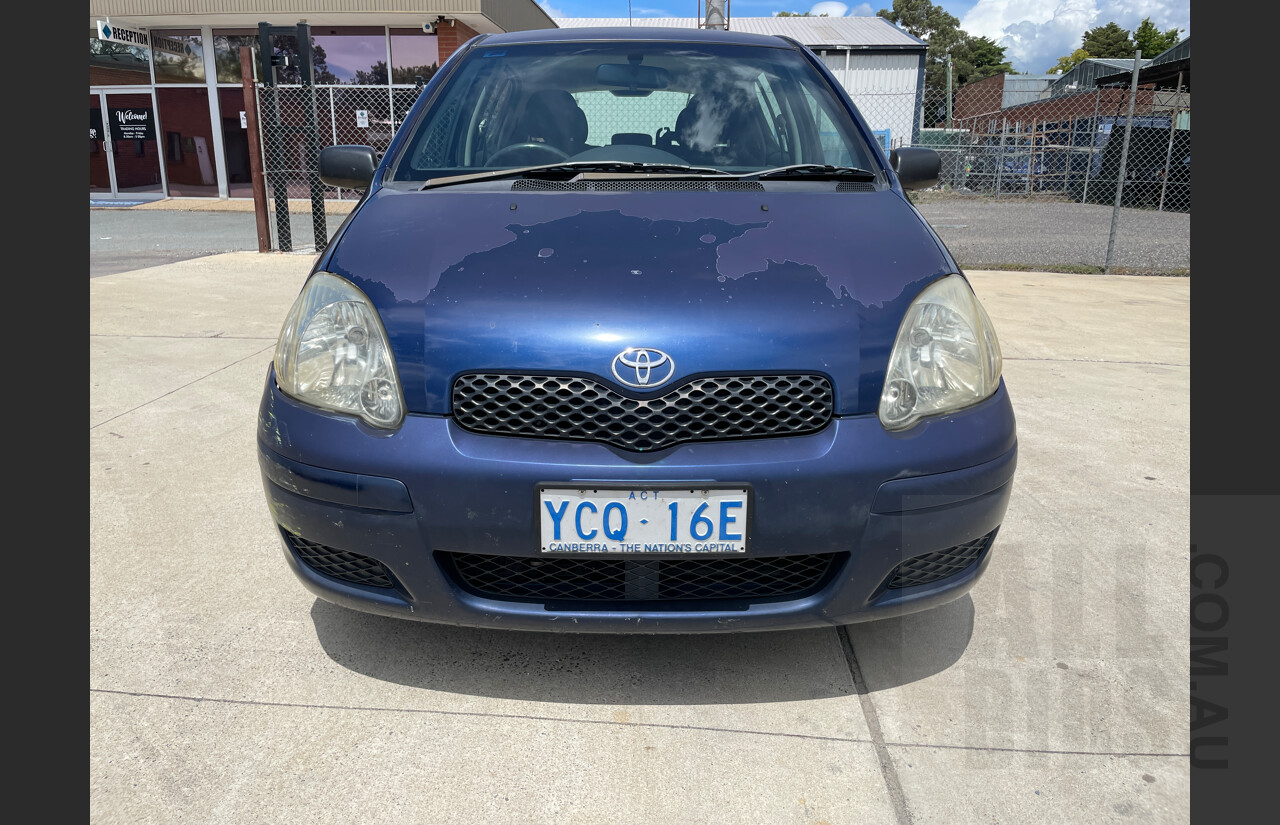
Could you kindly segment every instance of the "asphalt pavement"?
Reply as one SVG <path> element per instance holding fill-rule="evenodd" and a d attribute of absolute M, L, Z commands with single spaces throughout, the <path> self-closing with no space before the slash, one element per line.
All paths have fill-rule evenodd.
<path fill-rule="evenodd" d="M 165 205 L 157 204 L 142 207 L 90 208 L 90 278 L 232 251 L 256 251 L 258 247 L 257 230 L 251 201 L 236 208 L 223 211 L 187 211 L 174 205 L 169 208 L 151 208 Z M 298 249 L 314 248 L 314 227 L 311 215 L 295 212 L 290 215 L 290 232 Z M 330 238 L 341 223 L 343 216 L 326 216 L 326 228 Z"/>
<path fill-rule="evenodd" d="M 913 195 L 919 210 L 937 232 L 959 263 L 967 269 L 1021 267 L 1072 272 L 1074 268 L 1102 268 L 1106 262 L 1113 210 L 1104 205 L 944 195 L 928 192 Z M 1191 261 L 1190 214 L 1126 208 L 1120 210 L 1112 263 L 1113 271 L 1130 270 L 1129 274 L 1190 275 Z"/>
<path fill-rule="evenodd" d="M 932 612 L 843 628 L 712 636 L 590 636 L 464 629 L 372 616 L 335 607 L 308 594 L 289 571 L 266 506 L 254 446 L 257 406 L 281 323 L 314 257 L 234 251 L 99 276 L 90 280 L 90 821 L 96 823 L 696 823 L 1176 823 L 1190 820 L 1188 661 L 1190 279 L 969 271 L 1000 335 L 1021 444 L 1013 496 L 986 575 L 968 595 Z"/>

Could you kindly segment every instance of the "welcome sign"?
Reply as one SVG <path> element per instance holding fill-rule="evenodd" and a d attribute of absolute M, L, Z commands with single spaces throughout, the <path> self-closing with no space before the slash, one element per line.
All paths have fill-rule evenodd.
<path fill-rule="evenodd" d="M 110 128 L 113 140 L 156 140 L 156 133 L 154 125 L 154 114 L 152 108 L 131 107 L 109 109 Z"/>

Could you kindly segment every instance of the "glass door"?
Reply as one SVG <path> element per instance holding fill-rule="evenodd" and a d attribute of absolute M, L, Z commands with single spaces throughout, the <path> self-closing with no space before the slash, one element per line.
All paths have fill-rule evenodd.
<path fill-rule="evenodd" d="M 156 101 L 152 90 L 113 90 L 91 91 L 91 141 L 90 186 L 91 198 L 122 200 L 151 200 L 164 197 L 166 190 L 166 171 L 161 161 Z M 105 160 L 107 178 L 104 182 L 100 163 L 94 150 Z M 100 118 L 102 140 L 94 140 L 94 133 Z"/>
<path fill-rule="evenodd" d="M 90 92 L 90 198 L 112 198 L 115 192 L 114 177 L 109 158 L 109 139 L 105 130 L 106 126 L 105 109 L 102 93 L 98 92 Z"/>

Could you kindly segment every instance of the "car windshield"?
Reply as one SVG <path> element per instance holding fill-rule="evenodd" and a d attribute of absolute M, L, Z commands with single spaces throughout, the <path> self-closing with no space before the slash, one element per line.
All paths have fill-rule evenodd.
<path fill-rule="evenodd" d="M 442 89 L 393 164 L 392 181 L 420 181 L 479 172 L 565 162 L 661 164 L 660 173 L 678 173 L 681 164 L 739 174 L 795 164 L 820 164 L 877 169 L 853 122 L 817 72 L 794 49 L 703 43 L 628 42 L 624 43 L 549 43 L 475 48 Z"/>

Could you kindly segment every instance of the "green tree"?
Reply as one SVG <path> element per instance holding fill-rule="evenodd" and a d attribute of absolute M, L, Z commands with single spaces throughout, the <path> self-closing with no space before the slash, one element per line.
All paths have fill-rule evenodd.
<path fill-rule="evenodd" d="M 1133 33 L 1133 37 L 1136 48 L 1141 49 L 1144 58 L 1152 58 L 1177 44 L 1181 38 L 1179 30 L 1175 27 L 1161 33 L 1149 17 L 1143 19 Z"/>
<path fill-rule="evenodd" d="M 1005 60 L 1005 49 L 989 38 L 972 36 L 959 28 L 959 20 L 941 7 L 927 0 L 894 0 L 892 9 L 882 9 L 877 14 L 927 43 L 925 67 L 925 91 L 926 120 L 937 122 L 945 119 L 948 57 L 950 61 L 952 94 L 961 86 L 997 74 L 1012 72 L 1012 64 Z"/>
<path fill-rule="evenodd" d="M 894 0 L 892 9 L 880 9 L 877 14 L 927 43 L 925 79 L 926 97 L 932 100 L 944 95 L 947 85 L 947 71 L 946 58 L 950 53 L 952 60 L 952 89 L 961 84 L 960 75 L 972 74 L 973 66 L 968 61 L 967 51 L 959 48 L 968 37 L 959 27 L 959 20 L 944 9 L 927 0 Z"/>
<path fill-rule="evenodd" d="M 973 73 L 966 82 L 982 79 L 996 74 L 1013 73 L 1012 64 L 1005 60 L 1005 49 L 987 37 L 976 37 L 968 36 L 966 42 L 969 60 L 973 67 Z"/>
<path fill-rule="evenodd" d="M 1134 57 L 1136 47 L 1131 37 L 1130 32 L 1120 27 L 1114 22 L 1110 22 L 1105 25 L 1090 29 L 1085 32 L 1082 39 L 1082 47 L 1090 56 L 1100 58 L 1130 58 Z"/>
<path fill-rule="evenodd" d="M 1063 74 L 1093 56 L 1083 48 L 1080 48 L 1068 55 L 1060 57 L 1057 63 L 1048 71 L 1051 73 Z"/>

